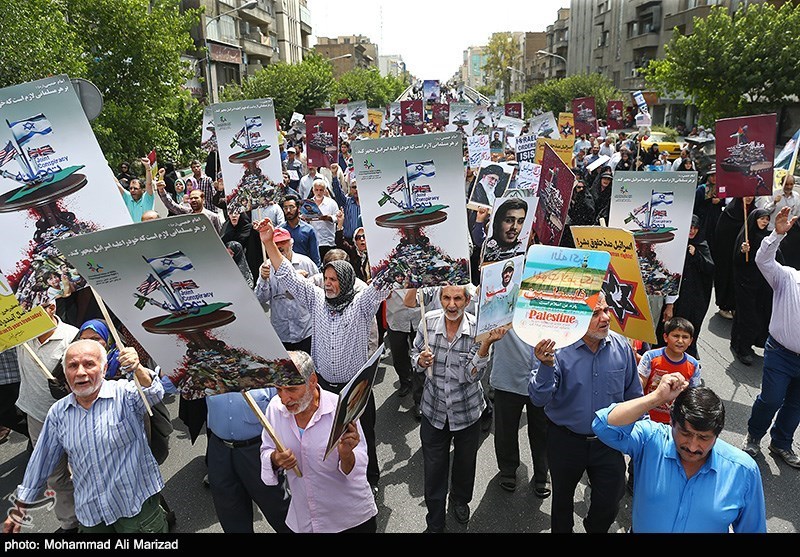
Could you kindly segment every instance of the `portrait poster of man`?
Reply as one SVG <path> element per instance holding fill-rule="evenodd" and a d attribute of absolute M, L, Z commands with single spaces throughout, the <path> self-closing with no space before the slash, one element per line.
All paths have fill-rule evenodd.
<path fill-rule="evenodd" d="M 777 129 L 777 114 L 764 114 L 760 115 L 716 120 L 715 134 L 716 146 L 717 190 L 719 198 L 772 195 L 774 173 L 773 169 L 774 163 Z"/>
<path fill-rule="evenodd" d="M 493 329 L 512 324 L 515 304 L 521 281 L 525 258 L 524 254 L 506 260 L 488 264 L 481 268 L 481 274 L 478 305 L 476 340 L 481 341 Z"/>
<path fill-rule="evenodd" d="M 337 127 L 337 119 L 333 116 L 324 116 L 306 115 L 307 135 L 307 162 L 309 166 L 328 168 L 333 162 L 338 162 L 339 145 L 338 141 L 339 137 Z"/>
<path fill-rule="evenodd" d="M 520 198 L 516 197 L 502 197 L 496 199 L 492 211 L 486 239 L 482 247 L 482 264 L 500 261 L 520 255 L 524 255 L 529 245 L 538 201 L 537 197 Z"/>
<path fill-rule="evenodd" d="M 362 219 L 368 248 L 373 283 L 380 287 L 393 288 L 414 288 L 447 284 L 466 284 L 469 280 L 469 247 L 463 183 L 464 172 L 462 135 L 456 131 L 408 136 L 386 137 L 375 140 L 352 142 L 354 166 L 358 185 Z"/>
<path fill-rule="evenodd" d="M 86 286 L 79 271 L 69 266 L 53 242 L 59 239 L 131 223 L 131 217 L 115 184 L 115 178 L 100 148 L 71 81 L 67 75 L 56 76 L 0 89 L 0 225 L 5 237 L 0 245 L 0 265 L 8 285 L 25 311 L 31 310 L 54 297 L 65 297 Z"/>
<path fill-rule="evenodd" d="M 529 132 L 536 137 L 545 137 L 553 139 L 561 139 L 556 120 L 552 112 L 546 112 L 530 119 Z"/>
<path fill-rule="evenodd" d="M 333 424 L 323 460 L 329 456 L 337 446 L 348 425 L 358 420 L 366 408 L 369 397 L 375 382 L 377 370 L 377 363 L 383 352 L 384 348 L 382 343 L 355 376 L 350 380 L 340 392 L 334 416 Z"/>
<path fill-rule="evenodd" d="M 503 128 L 494 128 L 491 133 L 491 137 L 489 145 L 490 147 L 490 155 L 500 155 L 504 153 L 505 149 L 505 137 L 506 133 Z"/>
<path fill-rule="evenodd" d="M 519 293 L 515 307 L 513 321 L 514 332 L 526 343 L 533 346 L 543 339 L 554 339 L 556 348 L 568 346 L 582 337 L 588 328 L 610 259 L 610 254 L 601 251 L 576 249 L 534 244 L 528 249 Z"/>
<path fill-rule="evenodd" d="M 595 97 L 580 97 L 572 100 L 572 110 L 574 121 L 576 137 L 585 134 L 597 134 L 597 122 L 595 102 Z"/>
<path fill-rule="evenodd" d="M 553 246 L 559 245 L 566 220 L 572 195 L 575 177 L 570 167 L 561 160 L 550 146 L 546 144 L 538 190 L 538 202 L 534 226 L 534 230 L 540 243 Z"/>
<path fill-rule="evenodd" d="M 276 385 L 302 384 L 304 380 L 297 371 L 261 306 L 207 217 L 200 214 L 173 216 L 124 226 L 61 240 L 59 246 L 71 264 L 82 270 L 87 281 L 102 297 L 107 305 L 153 358 L 186 399 L 198 399 L 208 395 Z"/>
<path fill-rule="evenodd" d="M 498 197 L 503 197 L 510 181 L 511 176 L 513 172 L 513 166 L 503 162 L 482 161 L 478 172 L 475 177 L 473 184 L 471 193 L 467 208 L 475 210 L 479 208 L 491 208 Z"/>
<path fill-rule="evenodd" d="M 216 103 L 213 109 L 219 156 L 226 192 L 226 199 L 229 211 L 242 210 L 254 210 L 266 205 L 266 200 L 275 199 L 282 189 L 283 179 L 281 157 L 279 149 L 273 98 Z"/>
<path fill-rule="evenodd" d="M 616 171 L 613 180 L 608 226 L 627 230 L 633 233 L 642 276 L 647 294 L 678 295 L 685 260 L 697 181 L 697 172 L 650 172 Z"/>
<path fill-rule="evenodd" d="M 607 251 L 611 256 L 607 274 L 602 284 L 607 303 L 611 309 L 610 327 L 615 331 L 629 338 L 640 340 L 655 345 L 656 339 L 654 326 L 637 256 L 635 242 L 631 232 L 623 229 L 594 226 L 571 226 L 570 230 L 577 248 Z"/>

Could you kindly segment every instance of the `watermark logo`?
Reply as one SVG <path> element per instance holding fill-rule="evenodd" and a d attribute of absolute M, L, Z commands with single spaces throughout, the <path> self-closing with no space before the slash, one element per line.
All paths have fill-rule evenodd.
<path fill-rule="evenodd" d="M 374 163 L 372 163 L 369 159 L 365 159 L 363 163 L 364 168 L 368 170 L 374 168 Z"/>
<path fill-rule="evenodd" d="M 19 502 L 13 493 L 6 499 L 11 502 L 11 506 L 7 512 L 7 516 L 16 524 L 29 527 L 33 525 L 33 521 L 29 511 L 35 509 L 42 509 L 46 511 L 53 511 L 56 501 L 56 495 L 54 490 L 49 489 L 44 492 L 43 497 L 28 503 Z"/>
<path fill-rule="evenodd" d="M 92 259 L 88 260 L 86 264 L 90 271 L 94 273 L 98 273 L 103 271 L 103 266 L 98 263 L 95 263 Z"/>

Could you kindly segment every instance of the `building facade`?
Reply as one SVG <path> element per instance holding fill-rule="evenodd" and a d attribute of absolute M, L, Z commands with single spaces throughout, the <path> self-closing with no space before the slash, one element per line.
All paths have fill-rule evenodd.
<path fill-rule="evenodd" d="M 333 68 L 334 77 L 337 78 L 343 74 L 358 68 L 379 67 L 379 61 L 378 46 L 367 37 L 362 35 L 349 35 L 351 36 L 325 37 L 317 37 L 317 44 L 312 48 L 323 57 L 331 61 Z"/>
<path fill-rule="evenodd" d="M 240 83 L 243 78 L 270 64 L 280 61 L 295 63 L 302 61 L 304 52 L 308 51 L 312 32 L 311 15 L 305 0 L 182 0 L 183 9 L 203 9 L 200 24 L 191 30 L 196 49 L 185 56 L 195 70 L 194 75 L 186 85 L 194 95 L 207 99 L 209 103 L 218 102 L 220 89 L 233 83 Z"/>

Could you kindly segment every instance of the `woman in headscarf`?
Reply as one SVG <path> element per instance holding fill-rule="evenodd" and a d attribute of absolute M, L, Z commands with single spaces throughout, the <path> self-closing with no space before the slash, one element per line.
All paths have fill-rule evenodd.
<path fill-rule="evenodd" d="M 693 215 L 690 227 L 689 238 L 678 298 L 675 302 L 673 308 L 673 317 L 682 317 L 690 321 L 694 328 L 694 334 L 692 342 L 686 352 L 698 360 L 697 342 L 701 328 L 711 300 L 711 292 L 713 285 L 713 276 L 714 264 L 707 242 L 698 236 L 700 225 L 699 217 Z M 661 334 L 657 331 L 656 336 L 661 340 Z M 663 329 L 663 320 L 659 325 Z"/>
<path fill-rule="evenodd" d="M 76 340 L 90 339 L 98 341 L 106 349 L 107 355 L 107 361 L 108 365 L 105 376 L 106 379 L 118 379 L 121 373 L 118 361 L 119 351 L 117 346 L 105 320 L 101 319 L 93 319 L 83 323 L 79 330 Z"/>
<path fill-rule="evenodd" d="M 226 244 L 231 241 L 236 241 L 242 246 L 247 246 L 251 234 L 252 226 L 250 215 L 246 212 L 238 212 L 234 210 L 228 213 L 228 218 L 223 227 L 221 237 L 222 241 Z"/>
<path fill-rule="evenodd" d="M 752 365 L 754 356 L 753 345 L 763 348 L 767 337 L 772 308 L 772 289 L 755 263 L 755 255 L 763 239 L 769 235 L 767 228 L 770 221 L 770 212 L 764 209 L 755 209 L 749 214 L 746 225 L 747 237 L 743 226 L 736 239 L 733 256 L 733 274 L 736 307 L 731 334 L 731 348 L 738 359 L 745 365 Z M 783 261 L 779 251 L 776 260 Z"/>
<path fill-rule="evenodd" d="M 356 277 L 366 283 L 369 283 L 371 279 L 370 272 L 370 266 L 367 251 L 364 228 L 360 227 L 355 230 L 352 242 L 344 238 L 343 229 L 343 212 L 340 208 L 337 218 L 337 227 L 335 239 L 336 246 L 345 251 L 353 267 Z"/>
<path fill-rule="evenodd" d="M 615 167 L 615 171 L 628 171 L 633 170 L 633 162 L 632 155 L 629 149 L 623 147 L 620 151 L 620 159 Z"/>
<path fill-rule="evenodd" d="M 561 238 L 561 246 L 566 247 L 575 248 L 570 226 L 592 226 L 595 222 L 595 210 L 594 199 L 587 187 L 584 179 L 577 179 L 574 186 L 569 209 L 567 223 Z"/>
<path fill-rule="evenodd" d="M 746 197 L 744 198 L 735 198 L 728 204 L 720 215 L 715 228 L 712 251 L 715 265 L 714 276 L 714 287 L 717 305 L 719 309 L 718 314 L 725 319 L 732 319 L 735 308 L 735 294 L 732 266 L 732 256 L 736 243 L 736 239 L 745 221 L 743 205 L 743 199 L 747 204 L 748 210 L 752 210 L 754 197 Z"/>
<path fill-rule="evenodd" d="M 229 241 L 225 244 L 229 253 L 238 267 L 241 273 L 248 285 L 250 289 L 253 289 L 255 285 L 252 273 L 245 257 L 244 249 L 241 243 L 237 241 Z"/>

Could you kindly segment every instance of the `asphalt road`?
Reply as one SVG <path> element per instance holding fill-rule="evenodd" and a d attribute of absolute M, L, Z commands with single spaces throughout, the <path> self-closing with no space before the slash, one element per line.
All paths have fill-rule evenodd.
<path fill-rule="evenodd" d="M 388 533 L 416 533 L 425 529 L 425 507 L 423 497 L 423 469 L 418 424 L 411 411 L 412 397 L 399 398 L 396 393 L 397 377 L 389 355 L 380 363 L 376 388 L 378 452 L 382 475 L 377 501 L 378 509 L 378 531 Z M 492 432 L 483 433 L 480 445 L 471 519 L 468 526 L 461 526 L 448 515 L 447 532 L 504 533 L 531 533 L 548 532 L 551 499 L 540 500 L 534 496 L 528 486 L 532 471 L 532 461 L 524 432 L 521 428 L 520 440 L 523 463 L 518 472 L 518 487 L 515 493 L 506 493 L 496 484 L 498 479 Z M 734 360 L 728 347 L 731 322 L 717 316 L 710 311 L 700 335 L 699 347 L 705 384 L 715 390 L 726 404 L 726 426 L 720 437 L 738 447 L 743 441 L 751 405 L 760 389 L 762 361 L 760 349 L 754 366 L 746 367 Z M 166 484 L 164 495 L 178 517 L 173 531 L 191 533 L 222 533 L 214 511 L 210 491 L 201 484 L 205 473 L 204 454 L 207 442 L 203 433 L 193 446 L 184 426 L 177 417 L 178 403 L 174 399 L 168 403 L 176 430 L 172 438 L 170 455 L 161 469 Z M 768 437 L 762 441 L 762 453 L 757 460 L 762 472 L 766 501 L 768 532 L 773 533 L 794 533 L 800 531 L 800 508 L 797 504 L 798 472 L 766 452 Z M 7 498 L 21 481 L 27 461 L 26 440 L 13 432 L 8 442 L 0 446 L 0 506 L 4 516 L 9 504 Z M 52 533 L 59 526 L 51 512 L 39 511 L 34 514 L 30 532 Z M 581 519 L 586 513 L 590 491 L 583 480 L 576 495 L 576 532 L 583 532 Z M 631 497 L 627 493 L 612 531 L 625 533 L 630 527 Z M 255 532 L 272 532 L 271 528 L 256 509 Z M 800 436 L 795 433 L 794 450 L 800 451 Z"/>

